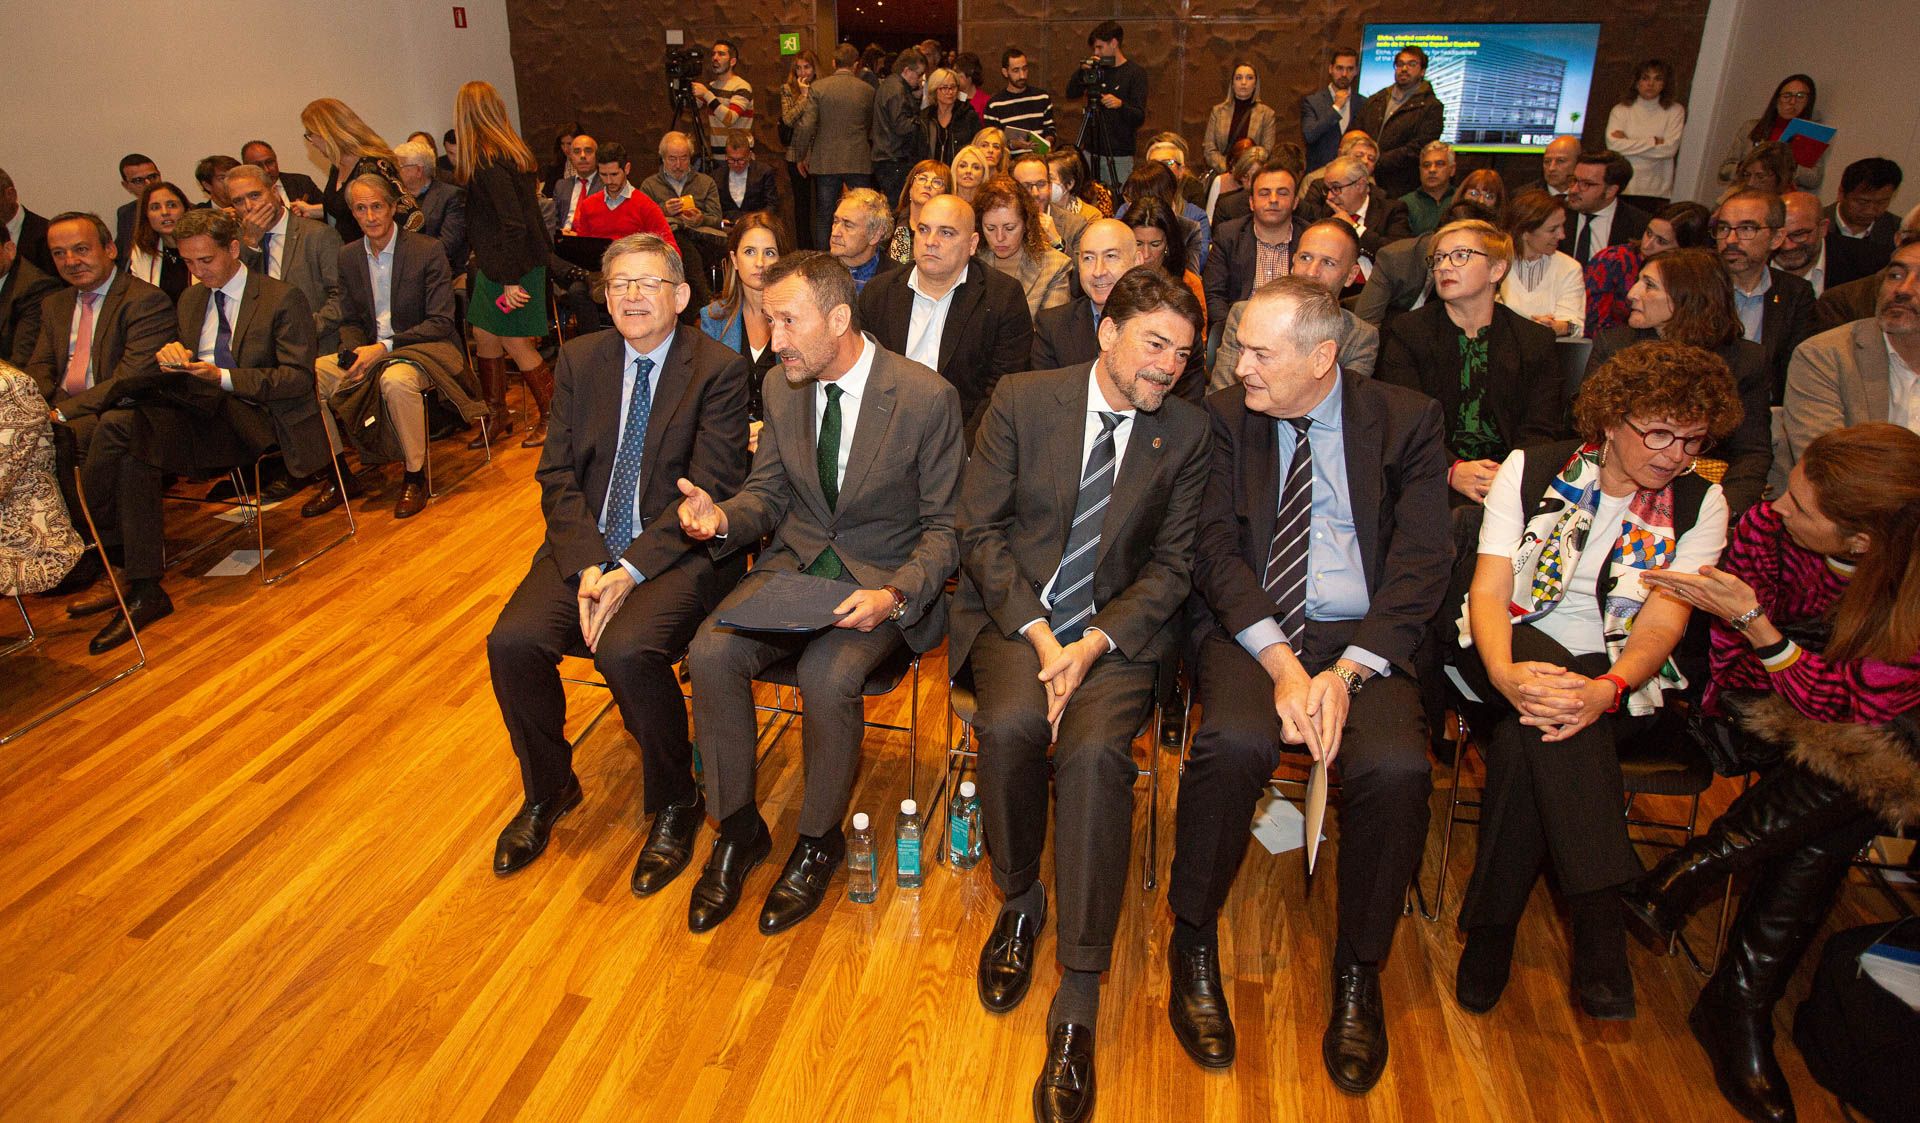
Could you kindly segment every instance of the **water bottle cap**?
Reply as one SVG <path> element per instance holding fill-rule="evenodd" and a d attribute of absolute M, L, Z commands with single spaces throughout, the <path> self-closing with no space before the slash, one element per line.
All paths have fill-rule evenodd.
<path fill-rule="evenodd" d="M 902 814 L 909 815 L 916 815 L 918 810 L 916 801 L 912 799 L 902 800 L 901 809 Z"/>
<path fill-rule="evenodd" d="M 869 816 L 864 813 L 856 813 L 853 817 L 852 823 L 855 830 L 868 830 L 870 823 Z"/>
<path fill-rule="evenodd" d="M 976 794 L 976 787 L 974 783 L 970 781 L 961 782 L 959 789 L 960 793 L 963 798 L 973 798 Z"/>

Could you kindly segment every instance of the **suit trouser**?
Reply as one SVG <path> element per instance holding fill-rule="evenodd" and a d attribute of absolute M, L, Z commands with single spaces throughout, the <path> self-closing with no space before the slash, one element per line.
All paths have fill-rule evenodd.
<path fill-rule="evenodd" d="M 160 579 L 165 571 L 164 521 L 164 473 L 169 470 L 200 477 L 251 461 L 242 439 L 223 416 L 210 416 L 182 406 L 163 402 L 145 402 L 134 408 L 111 409 L 98 416 L 81 475 L 104 544 L 122 549 L 124 571 L 129 580 Z"/>
<path fill-rule="evenodd" d="M 98 422 L 98 415 L 88 414 L 69 419 L 64 425 L 53 426 L 55 450 L 55 475 L 66 509 L 75 516 L 74 527 L 84 540 L 91 541 L 91 534 L 84 518 L 78 517 L 80 509 L 76 480 L 86 461 L 92 436 Z"/>
<path fill-rule="evenodd" d="M 1067 703 L 1056 740 L 1047 718 L 1047 696 L 1036 651 L 1025 638 L 1008 639 L 989 627 L 975 642 L 969 658 L 978 705 L 974 722 L 983 823 L 995 884 L 1009 897 L 1022 893 L 1036 880 L 1047 835 L 1050 769 L 1055 800 L 1055 888 L 1059 962 L 1068 969 L 1107 971 L 1124 893 L 1130 848 L 1136 767 L 1129 746 L 1152 706 L 1157 666 L 1111 653 L 1099 659 Z"/>
<path fill-rule="evenodd" d="M 797 831 L 804 836 L 821 836 L 841 827 L 858 768 L 864 729 L 863 689 L 869 674 L 906 641 L 899 626 L 884 621 L 869 632 L 837 628 L 806 634 L 738 631 L 716 623 L 723 610 L 749 597 L 771 571 L 760 569 L 747 576 L 700 627 L 689 652 L 694 688 L 693 714 L 703 749 L 704 776 L 710 813 L 719 820 L 754 804 L 758 728 L 752 693 L 752 677 L 784 658 L 798 653 L 797 682 L 805 706 L 801 717 L 804 789 Z M 847 581 L 849 594 L 858 587 Z"/>
<path fill-rule="evenodd" d="M 405 467 L 408 472 L 420 472 L 424 467 L 427 444 L 426 412 L 424 394 L 432 385 L 425 372 L 414 362 L 398 361 L 385 363 L 379 373 L 381 391 L 389 417 L 395 428 L 395 436 L 402 449 Z M 315 361 L 315 377 L 324 406 L 321 411 L 331 447 L 337 456 L 343 449 L 333 404 L 334 396 L 346 382 L 346 372 L 333 355 L 322 355 Z"/>
<path fill-rule="evenodd" d="M 1541 740 L 1541 730 L 1520 724 L 1519 716 L 1487 679 L 1476 649 L 1458 655 L 1463 677 L 1499 715 L 1482 748 L 1486 777 L 1480 819 L 1478 853 L 1461 912 L 1462 927 L 1509 926 L 1519 922 L 1542 864 L 1549 861 L 1561 893 L 1574 896 L 1622 884 L 1643 872 L 1628 838 L 1623 781 L 1616 747 L 1620 739 L 1651 729 L 1654 718 L 1634 718 L 1624 712 L 1603 716 L 1569 740 L 1550 743 Z M 1610 661 L 1602 654 L 1575 656 L 1540 630 L 1524 624 L 1512 628 L 1512 659 L 1553 663 L 1589 676 L 1604 673 Z"/>
<path fill-rule="evenodd" d="M 669 804 L 690 802 L 695 793 L 685 701 L 673 669 L 728 576 L 697 556 L 635 587 L 606 626 L 593 658 L 642 754 L 645 812 L 652 815 Z M 562 576 L 553 558 L 543 551 L 515 591 L 486 639 L 493 690 L 521 767 L 526 798 L 532 803 L 547 800 L 562 791 L 572 770 L 572 747 L 564 737 L 566 701 L 557 666 L 562 655 L 587 656 L 580 630 L 576 585 Z"/>
<path fill-rule="evenodd" d="M 1385 959 L 1427 834 L 1431 782 L 1425 729 L 1417 686 L 1409 676 L 1398 670 L 1390 676 L 1371 678 L 1352 701 L 1335 764 L 1341 786 L 1336 965 L 1379 962 Z M 1204 713 L 1179 790 L 1169 902 L 1177 917 L 1199 926 L 1208 925 L 1221 910 L 1247 850 L 1254 809 L 1282 754 L 1281 725 L 1274 709 L 1272 681 L 1258 662 L 1232 639 L 1216 631 L 1203 641 L 1199 657 L 1198 694 Z M 1356 628 L 1355 622 L 1307 623 L 1304 664 L 1311 673 L 1330 665 L 1340 655 Z"/>

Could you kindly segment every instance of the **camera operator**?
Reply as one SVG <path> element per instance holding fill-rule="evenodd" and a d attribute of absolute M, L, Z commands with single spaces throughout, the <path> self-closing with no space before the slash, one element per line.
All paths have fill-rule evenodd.
<path fill-rule="evenodd" d="M 1136 134 L 1145 120 L 1149 81 L 1143 68 L 1127 59 L 1122 50 L 1123 28 L 1111 19 L 1098 25 L 1087 37 L 1093 53 L 1068 79 L 1065 93 L 1068 98 L 1086 96 L 1088 113 L 1083 127 L 1081 148 L 1093 165 L 1093 176 L 1116 189 L 1131 173 Z"/>
<path fill-rule="evenodd" d="M 750 83 L 733 73 L 739 60 L 737 47 L 731 40 L 716 39 L 711 48 L 710 65 L 711 77 L 707 82 L 693 81 L 691 91 L 696 105 L 700 111 L 709 150 L 705 167 L 716 168 L 726 160 L 726 135 L 733 129 L 751 130 L 753 114 L 753 91 Z"/>

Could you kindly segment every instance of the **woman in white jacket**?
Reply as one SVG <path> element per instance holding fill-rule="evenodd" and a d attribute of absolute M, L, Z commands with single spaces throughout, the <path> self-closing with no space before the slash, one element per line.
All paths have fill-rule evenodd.
<path fill-rule="evenodd" d="M 1518 194 L 1508 205 L 1506 230 L 1513 240 L 1516 259 L 1500 285 L 1499 300 L 1512 311 L 1551 328 L 1558 339 L 1578 339 L 1583 335 L 1586 316 L 1585 287 L 1582 267 L 1574 258 L 1558 249 L 1566 230 L 1567 212 L 1564 201 L 1540 189 L 1531 189 Z"/>
<path fill-rule="evenodd" d="M 1610 110 L 1607 130 L 1608 147 L 1626 157 L 1635 172 L 1624 194 L 1630 202 L 1651 213 L 1665 207 L 1672 193 L 1677 155 L 1685 127 L 1686 109 L 1671 96 L 1672 70 L 1668 62 L 1655 58 L 1640 64 L 1633 88 Z"/>

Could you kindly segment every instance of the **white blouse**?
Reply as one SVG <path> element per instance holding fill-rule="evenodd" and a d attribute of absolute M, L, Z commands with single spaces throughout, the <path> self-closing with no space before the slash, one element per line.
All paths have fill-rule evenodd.
<path fill-rule="evenodd" d="M 1586 317 L 1586 295 L 1582 266 L 1570 255 L 1557 251 L 1530 262 L 1515 258 L 1499 290 L 1500 301 L 1514 312 L 1526 318 L 1545 315 L 1573 323 L 1576 337 L 1583 328 Z"/>

